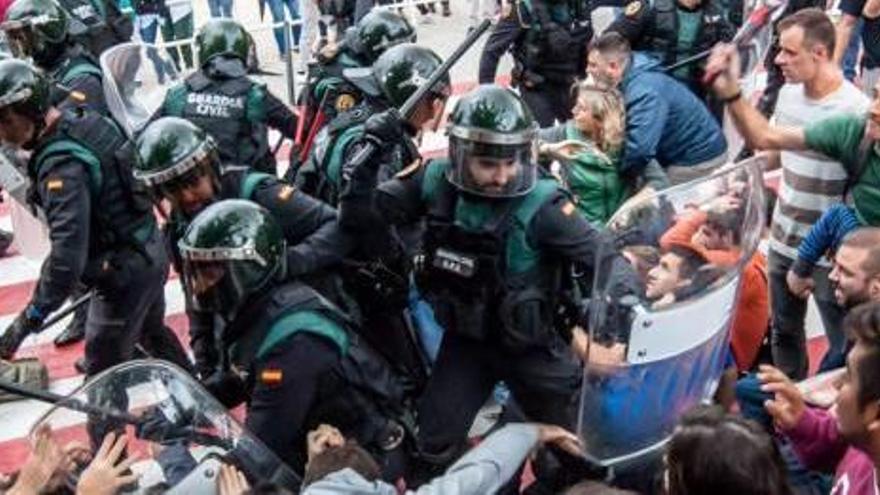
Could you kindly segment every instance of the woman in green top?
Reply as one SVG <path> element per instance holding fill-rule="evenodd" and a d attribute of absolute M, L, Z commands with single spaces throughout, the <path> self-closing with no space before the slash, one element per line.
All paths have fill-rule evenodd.
<path fill-rule="evenodd" d="M 573 118 L 563 124 L 541 130 L 539 135 L 541 155 L 556 160 L 560 165 L 557 175 L 577 199 L 577 208 L 586 219 L 595 225 L 604 225 L 626 200 L 631 198 L 637 190 L 640 196 L 668 186 L 668 179 L 659 164 L 651 162 L 641 177 L 631 181 L 617 173 L 625 137 L 625 109 L 622 96 L 617 90 L 603 88 L 586 79 L 575 86 L 576 102 L 572 110 Z"/>

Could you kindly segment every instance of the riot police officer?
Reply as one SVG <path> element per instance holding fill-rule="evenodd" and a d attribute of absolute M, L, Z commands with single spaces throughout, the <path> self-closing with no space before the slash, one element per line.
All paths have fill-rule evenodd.
<path fill-rule="evenodd" d="M 169 91 L 157 115 L 183 117 L 205 130 L 216 141 L 222 162 L 249 166 L 266 173 L 276 174 L 275 158 L 269 145 L 267 132 L 270 127 L 280 132 L 283 137 L 293 138 L 298 118 L 292 111 L 266 89 L 265 85 L 257 83 L 246 77 L 253 39 L 240 24 L 230 19 L 212 19 L 201 28 L 196 37 L 196 44 L 201 68 Z"/>
<path fill-rule="evenodd" d="M 550 127 L 555 120 L 564 121 L 571 117 L 570 89 L 575 80 L 582 75 L 585 67 L 587 42 L 592 38 L 589 3 L 583 0 L 517 0 L 507 17 L 501 19 L 494 28 L 485 46 L 480 60 L 479 83 L 485 84 L 494 82 L 499 60 L 504 53 L 511 49 L 515 63 L 511 78 L 512 84 L 516 87 L 542 127 Z"/>
<path fill-rule="evenodd" d="M 304 465 L 306 432 L 322 423 L 333 424 L 382 459 L 388 478 L 395 479 L 400 473 L 391 460 L 404 444 L 406 417 L 403 394 L 385 362 L 359 339 L 353 322 L 338 308 L 305 284 L 290 278 L 288 269 L 299 270 L 297 266 L 289 265 L 285 237 L 275 215 L 253 203 L 242 200 L 226 200 L 210 205 L 192 221 L 179 243 L 183 264 L 183 274 L 191 304 L 199 310 L 215 314 L 224 320 L 223 348 L 231 364 L 244 381 L 248 405 L 245 426 L 293 468 L 301 473 Z"/>
<path fill-rule="evenodd" d="M 130 42 L 133 34 L 133 25 L 132 18 L 121 11 L 115 0 L 59 0 L 60 5 L 66 10 L 70 17 L 69 31 L 72 37 L 88 50 L 94 57 L 99 58 L 104 51 L 118 44 Z"/>
<path fill-rule="evenodd" d="M 168 267 L 167 259 L 149 198 L 131 179 L 131 166 L 134 156 L 131 144 L 112 120 L 88 111 L 60 111 L 49 103 L 49 81 L 33 66 L 18 60 L 0 61 L 0 139 L 10 147 L 31 151 L 27 171 L 34 185 L 31 197 L 32 206 L 41 209 L 48 223 L 51 248 L 30 301 L 0 339 L 0 356 L 9 359 L 27 335 L 41 331 L 42 321 L 66 299 L 77 282 L 96 288 L 88 307 L 85 350 L 87 375 L 92 375 L 135 356 L 135 345 L 139 343 L 153 355 L 188 367 L 188 359 L 175 335 L 163 325 L 165 307 L 164 288 Z"/>
<path fill-rule="evenodd" d="M 224 199 L 249 199 L 268 209 L 281 227 L 289 248 L 286 254 L 289 276 L 301 276 L 312 273 L 341 261 L 347 250 L 347 240 L 339 233 L 334 209 L 280 181 L 274 176 L 245 167 L 223 163 L 213 140 L 204 131 L 185 119 L 164 116 L 148 124 L 138 137 L 136 143 L 138 159 L 133 172 L 136 179 L 150 189 L 156 202 L 167 200 L 171 207 L 165 227 L 166 243 L 175 268 L 179 271 L 182 265 L 176 243 L 197 213 L 212 203 Z M 206 380 L 216 374 L 218 364 L 213 320 L 189 310 L 191 342 L 199 375 Z"/>
<path fill-rule="evenodd" d="M 347 31 L 341 43 L 327 47 L 320 51 L 315 62 L 309 65 L 306 86 L 300 96 L 303 112 L 297 137 L 291 169 L 295 171 L 300 163 L 304 162 L 311 151 L 312 142 L 322 128 L 341 114 L 352 112 L 371 112 L 376 109 L 358 87 L 348 81 L 343 74 L 346 69 L 369 67 L 388 49 L 401 43 L 415 42 L 417 34 L 406 18 L 387 9 L 374 9 L 358 21 L 356 25 Z"/>
<path fill-rule="evenodd" d="M 53 85 L 51 103 L 62 108 L 84 106 L 107 117 L 108 112 L 102 84 L 103 75 L 95 57 L 70 34 L 71 17 L 56 0 L 16 0 L 7 11 L 1 27 L 10 41 L 10 46 L 15 56 L 24 59 L 31 58 L 36 66 L 45 71 L 60 87 Z"/>
<path fill-rule="evenodd" d="M 421 236 L 421 227 L 417 225 L 395 228 L 390 237 L 381 220 L 368 218 L 358 226 L 361 240 L 346 261 L 345 286 L 360 306 L 364 333 L 407 377 L 412 377 L 414 387 L 419 387 L 424 377 L 424 366 L 404 314 L 410 290 L 407 272 L 408 260 Z M 356 116 L 341 115 L 320 133 L 314 151 L 296 178 L 296 183 L 304 190 L 335 206 L 341 192 L 346 186 L 346 170 L 362 147 L 363 122 L 370 114 L 365 111 Z M 374 101 L 381 102 L 381 108 L 398 108 L 418 89 L 443 62 L 432 50 L 412 44 L 401 44 L 390 49 L 381 55 L 371 69 L 347 70 L 346 76 Z M 447 76 L 434 86 L 407 124 L 408 132 L 392 136 L 375 159 L 382 163 L 378 175 L 382 181 L 388 179 L 420 158 L 411 136 L 422 127 L 435 127 L 441 117 L 450 89 L 450 81 Z"/>
<path fill-rule="evenodd" d="M 611 240 L 578 215 L 571 199 L 552 178 L 540 176 L 535 154 L 537 126 L 527 105 L 511 91 L 494 85 L 483 85 L 460 99 L 451 114 L 449 159 L 434 160 L 401 172 L 397 176 L 374 187 L 379 162 L 369 161 L 352 171 L 350 187 L 341 197 L 340 221 L 344 228 L 356 228 L 372 202 L 379 216 L 391 225 L 426 220 L 421 250 L 412 266 L 417 286 L 433 308 L 437 320 L 445 329 L 439 353 L 418 411 L 421 460 L 441 468 L 460 454 L 470 425 L 497 381 L 505 380 L 528 419 L 572 427 L 575 421 L 581 366 L 567 348 L 573 337 L 569 325 L 553 325 L 572 263 L 589 273 L 594 267 L 594 253 Z M 380 143 L 403 130 L 390 111 L 373 117 L 365 124 L 365 134 Z M 609 261 L 618 274 L 618 291 L 638 291 L 637 278 L 620 255 Z M 537 476 L 542 483 L 552 479 L 538 463 Z"/>
<path fill-rule="evenodd" d="M 632 0 L 624 7 L 624 14 L 611 24 L 607 30 L 617 32 L 627 39 L 634 50 L 648 52 L 659 58 L 664 65 L 668 66 L 708 49 L 720 42 L 730 41 L 735 33 L 735 28 L 728 19 L 718 0 Z M 693 63 L 676 69 L 670 74 L 684 83 L 703 100 L 706 96 L 706 91 L 701 81 L 703 73 L 699 63 Z"/>

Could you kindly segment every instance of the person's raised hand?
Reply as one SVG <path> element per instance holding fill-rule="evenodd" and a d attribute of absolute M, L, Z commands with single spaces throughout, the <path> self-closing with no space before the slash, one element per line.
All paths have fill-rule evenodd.
<path fill-rule="evenodd" d="M 218 491 L 219 495 L 243 495 L 249 492 L 250 486 L 245 476 L 235 467 L 231 465 L 223 464 L 220 468 L 217 480 L 218 486 Z"/>
<path fill-rule="evenodd" d="M 790 292 L 801 299 L 807 299 L 814 289 L 815 284 L 812 277 L 802 277 L 798 275 L 793 271 L 789 270 L 786 275 L 786 281 Z"/>
<path fill-rule="evenodd" d="M 737 49 L 735 45 L 730 43 L 719 43 L 712 50 L 704 70 L 704 83 L 711 86 L 714 93 L 722 100 L 730 99 L 740 92 L 739 79 L 740 78 L 739 57 Z"/>
<path fill-rule="evenodd" d="M 557 425 L 543 424 L 538 424 L 538 441 L 541 446 L 553 445 L 570 454 L 579 457 L 583 456 L 583 444 L 580 438 L 575 434 Z"/>
<path fill-rule="evenodd" d="M 762 383 L 761 388 L 762 392 L 772 393 L 774 398 L 764 402 L 765 409 L 772 416 L 777 427 L 784 430 L 794 428 L 800 420 L 806 409 L 806 405 L 803 395 L 791 380 L 781 371 L 773 366 L 761 365 L 757 377 Z"/>
<path fill-rule="evenodd" d="M 31 438 L 31 453 L 25 464 L 21 469 L 15 484 L 7 493 L 12 494 L 23 494 L 40 493 L 46 488 L 53 476 L 62 466 L 64 459 L 64 453 L 53 437 L 50 426 L 45 423 L 38 427 Z"/>
<path fill-rule="evenodd" d="M 127 443 L 127 438 L 125 433 L 118 435 L 110 431 L 104 438 L 102 444 L 94 456 L 93 460 L 80 476 L 76 489 L 77 495 L 114 495 L 122 488 L 137 481 L 138 475 L 130 471 L 130 467 L 138 460 L 136 456 L 130 456 L 121 460 Z"/>

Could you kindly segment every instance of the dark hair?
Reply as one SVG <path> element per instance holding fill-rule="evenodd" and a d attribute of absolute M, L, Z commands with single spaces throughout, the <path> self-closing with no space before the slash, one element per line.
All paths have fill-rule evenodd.
<path fill-rule="evenodd" d="M 692 279 L 700 268 L 708 262 L 703 256 L 693 249 L 680 245 L 671 245 L 666 252 L 674 254 L 683 259 L 679 271 L 679 279 Z"/>
<path fill-rule="evenodd" d="M 591 480 L 587 480 L 570 487 L 565 491 L 563 495 L 638 495 L 636 492 L 615 488 L 600 482 Z"/>
<path fill-rule="evenodd" d="M 354 441 L 348 440 L 344 445 L 327 449 L 310 460 L 306 466 L 302 486 L 305 487 L 314 482 L 322 479 L 329 474 L 350 467 L 368 481 L 375 481 L 381 477 L 381 468 L 371 455 L 362 448 Z"/>
<path fill-rule="evenodd" d="M 719 232 L 723 235 L 728 233 L 732 233 L 733 243 L 738 245 L 741 241 L 741 236 L 742 218 L 744 213 L 743 208 L 736 208 L 722 211 L 711 210 L 707 212 L 706 224 Z"/>
<path fill-rule="evenodd" d="M 613 31 L 609 31 L 604 33 L 600 36 L 592 40 L 589 45 L 589 52 L 597 51 L 604 57 L 614 58 L 619 61 L 625 61 L 629 59 L 631 52 L 631 47 L 629 41 L 619 33 Z"/>
<path fill-rule="evenodd" d="M 831 58 L 835 50 L 836 39 L 834 26 L 827 14 L 822 10 L 818 8 L 806 8 L 798 11 L 784 18 L 778 23 L 777 28 L 779 33 L 796 26 L 801 27 L 804 33 L 804 45 L 811 48 L 817 44 L 824 46 L 827 51 L 828 58 Z"/>
<path fill-rule="evenodd" d="M 792 495 L 787 481 L 785 465 L 774 441 L 756 422 L 726 413 L 718 406 L 700 406 L 685 414 L 667 446 L 668 495 Z"/>
<path fill-rule="evenodd" d="M 868 251 L 868 255 L 863 262 L 860 267 L 867 278 L 872 278 L 880 274 L 880 228 L 876 227 L 860 227 L 846 235 L 840 245 Z"/>
<path fill-rule="evenodd" d="M 857 400 L 861 409 L 870 402 L 880 399 L 880 358 L 880 302 L 868 302 L 857 306 L 849 311 L 844 320 L 844 328 L 850 339 L 860 344 L 866 351 L 855 371 L 859 385 L 857 393 Z"/>
<path fill-rule="evenodd" d="M 622 248 L 622 250 L 632 255 L 635 261 L 634 267 L 642 280 L 646 279 L 648 273 L 650 269 L 657 265 L 659 261 L 659 252 L 657 248 L 649 245 L 633 245 Z"/>

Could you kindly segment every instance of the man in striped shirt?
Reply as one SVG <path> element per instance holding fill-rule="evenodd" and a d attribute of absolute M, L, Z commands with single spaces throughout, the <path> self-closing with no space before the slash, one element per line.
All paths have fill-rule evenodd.
<path fill-rule="evenodd" d="M 795 380 L 805 378 L 808 367 L 804 324 L 807 306 L 805 298 L 810 292 L 792 293 L 786 282 L 787 274 L 797 258 L 797 249 L 810 228 L 827 208 L 840 202 L 847 186 L 849 174 L 840 162 L 814 151 L 788 149 L 771 158 L 771 163 L 780 161 L 783 171 L 778 202 L 772 218 L 769 259 L 772 324 L 772 345 L 774 364 Z M 835 41 L 834 26 L 825 13 L 817 9 L 804 9 L 782 20 L 778 25 L 781 49 L 775 61 L 782 71 L 788 83 L 781 89 L 774 119 L 777 128 L 801 128 L 831 116 L 848 113 L 865 114 L 870 102 L 855 86 L 845 80 L 840 70 L 832 61 Z M 831 347 L 822 364 L 822 368 L 842 365 L 843 350 L 845 342 L 841 330 L 843 311 L 836 303 L 828 277 L 830 264 L 822 259 L 814 273 L 813 292 Z M 741 110 L 743 103 L 735 96 L 728 99 L 734 121 L 748 143 L 758 149 L 780 149 L 769 144 L 765 120 L 762 125 L 742 116 Z"/>

